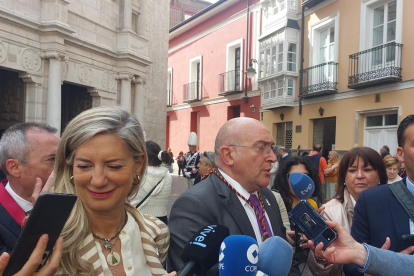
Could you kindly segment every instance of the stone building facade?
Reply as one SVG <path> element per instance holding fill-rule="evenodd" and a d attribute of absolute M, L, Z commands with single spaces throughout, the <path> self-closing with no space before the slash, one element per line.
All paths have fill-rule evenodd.
<path fill-rule="evenodd" d="M 137 115 L 145 130 L 147 139 L 152 139 L 163 145 L 165 140 L 166 89 L 169 16 L 169 2 L 164 0 L 14 0 L 0 2 L 0 132 L 19 122 L 46 122 L 62 131 L 67 123 L 80 112 L 91 107 L 106 105 L 120 105 L 133 112 Z"/>

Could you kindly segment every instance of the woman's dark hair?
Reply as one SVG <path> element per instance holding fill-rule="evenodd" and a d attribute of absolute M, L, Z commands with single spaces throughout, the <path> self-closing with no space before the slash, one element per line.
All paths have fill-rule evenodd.
<path fill-rule="evenodd" d="M 320 185 L 320 180 L 318 175 L 318 171 L 314 168 L 310 161 L 303 157 L 293 156 L 289 156 L 282 163 L 278 170 L 273 184 L 272 189 L 279 192 L 285 204 L 286 208 L 288 212 L 292 209 L 292 205 L 293 201 L 291 197 L 289 184 L 288 179 L 288 174 L 292 166 L 303 164 L 308 172 L 308 176 L 312 179 L 315 185 L 315 189 L 312 195 L 314 197 L 316 197 L 320 204 L 322 201 L 322 197 Z"/>
<path fill-rule="evenodd" d="M 170 165 L 172 162 L 172 158 L 170 154 L 166 151 L 162 151 L 161 157 L 162 161 L 158 159 L 158 155 L 161 150 L 161 148 L 156 142 L 152 141 L 146 141 L 146 147 L 148 158 L 148 164 L 151 166 L 159 166 L 163 163 Z"/>
<path fill-rule="evenodd" d="M 388 180 L 384 163 L 382 158 L 379 153 L 372 149 L 368 147 L 355 147 L 346 153 L 341 160 L 339 165 L 338 178 L 338 188 L 334 198 L 338 199 L 342 204 L 344 201 L 345 179 L 348 168 L 353 165 L 355 161 L 359 156 L 363 161 L 365 166 L 370 165 L 377 172 L 379 176 L 380 184 L 387 184 Z"/>

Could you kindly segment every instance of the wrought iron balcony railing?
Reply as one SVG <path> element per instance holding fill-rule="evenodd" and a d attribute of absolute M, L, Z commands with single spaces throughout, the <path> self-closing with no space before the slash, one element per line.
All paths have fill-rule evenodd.
<path fill-rule="evenodd" d="M 369 49 L 349 56 L 349 66 L 348 87 L 354 89 L 378 85 L 379 84 L 401 81 L 401 52 L 402 44 L 393 42 L 386 44 Z"/>
<path fill-rule="evenodd" d="M 183 87 L 183 102 L 187 103 L 197 101 L 201 101 L 203 88 L 202 82 L 190 82 L 192 83 L 184 84 Z"/>
<path fill-rule="evenodd" d="M 337 93 L 337 89 L 338 84 L 337 80 L 338 70 L 338 63 L 334 62 L 327 62 L 301 70 L 300 73 L 303 74 L 303 80 L 302 87 L 299 92 L 299 97 L 310 97 L 323 95 L 328 94 Z"/>
<path fill-rule="evenodd" d="M 242 84 L 241 71 L 239 70 L 232 70 L 234 71 L 230 71 L 220 74 L 219 77 L 219 95 L 223 95 L 221 96 L 237 93 L 241 93 L 242 91 Z"/>

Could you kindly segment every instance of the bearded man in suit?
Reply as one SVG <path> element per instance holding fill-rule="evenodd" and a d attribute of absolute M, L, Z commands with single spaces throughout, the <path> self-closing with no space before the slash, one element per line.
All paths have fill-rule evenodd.
<path fill-rule="evenodd" d="M 183 193 L 175 202 L 172 208 L 169 222 L 170 234 L 170 246 L 167 267 L 167 271 L 178 270 L 184 265 L 180 257 L 184 247 L 191 237 L 201 228 L 207 225 L 218 224 L 228 227 L 231 235 L 246 235 L 255 238 L 259 245 L 270 236 L 279 236 L 286 239 L 286 233 L 276 200 L 271 191 L 266 188 L 269 183 L 271 164 L 276 161 L 276 157 L 272 149 L 275 142 L 269 130 L 260 122 L 254 119 L 245 117 L 239 117 L 226 122 L 220 129 L 215 139 L 215 162 L 218 169 L 197 185 Z M 219 275 L 217 263 L 203 275 Z M 293 262 L 290 275 L 300 275 L 297 263 Z M 265 221 L 259 218 L 255 210 L 265 215 Z"/>

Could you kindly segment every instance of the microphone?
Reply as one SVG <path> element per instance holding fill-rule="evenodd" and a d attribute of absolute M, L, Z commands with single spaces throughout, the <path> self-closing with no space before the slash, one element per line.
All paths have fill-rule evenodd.
<path fill-rule="evenodd" d="M 290 173 L 289 178 L 291 188 L 295 195 L 301 200 L 305 200 L 311 197 L 314 191 L 315 187 L 315 185 L 312 179 L 307 175 L 302 173 L 294 172 L 295 173 Z"/>
<path fill-rule="evenodd" d="M 317 211 L 318 211 L 318 206 L 316 202 L 315 201 L 315 200 L 307 198 L 309 199 L 305 200 Z"/>
<path fill-rule="evenodd" d="M 293 250 L 290 244 L 279 236 L 274 236 L 269 238 L 260 245 L 259 250 L 258 270 L 264 274 L 257 274 L 257 275 L 280 276 L 284 276 L 288 275 L 291 267 L 292 260 L 293 254 Z"/>
<path fill-rule="evenodd" d="M 220 225 L 208 225 L 197 231 L 185 246 L 181 255 L 184 265 L 181 270 L 177 274 L 177 276 L 184 276 L 196 274 L 201 275 L 208 271 L 213 265 L 217 263 L 217 256 L 220 251 L 220 245 L 225 238 L 229 236 L 229 230 L 227 227 Z"/>
<path fill-rule="evenodd" d="M 259 250 L 258 244 L 256 240 L 249 236 L 241 235 L 233 235 L 224 239 L 222 243 L 219 258 L 219 275 L 222 276 L 246 276 L 250 275 L 252 276 L 256 275 L 257 269 L 258 258 Z"/>

